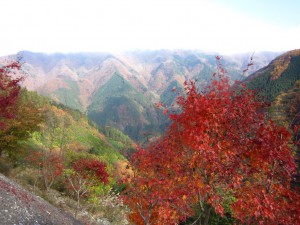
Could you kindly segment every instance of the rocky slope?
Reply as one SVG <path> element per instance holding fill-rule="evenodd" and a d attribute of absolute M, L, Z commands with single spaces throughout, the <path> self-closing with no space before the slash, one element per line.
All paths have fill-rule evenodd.
<path fill-rule="evenodd" d="M 67 214 L 56 208 L 41 198 L 34 195 L 26 190 L 16 183 L 10 180 L 6 177 L 0 174 L 0 218 L 1 224 L 10 225 L 16 224 L 20 225 L 23 224 L 46 225 L 81 225 L 82 223 L 76 220 L 70 215 Z"/>

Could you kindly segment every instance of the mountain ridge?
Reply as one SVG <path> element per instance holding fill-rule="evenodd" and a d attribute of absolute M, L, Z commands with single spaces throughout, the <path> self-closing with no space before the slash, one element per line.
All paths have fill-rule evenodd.
<path fill-rule="evenodd" d="M 139 112 L 132 115 L 128 114 L 126 118 L 130 121 L 138 121 L 135 124 L 136 129 L 132 126 L 130 129 L 123 125 L 115 127 L 126 133 L 136 140 L 143 138 L 142 133 L 149 132 L 155 134 L 160 132 L 167 122 L 167 118 L 162 117 L 161 110 L 152 109 L 155 103 L 163 101 L 163 103 L 172 104 L 176 99 L 178 91 L 186 80 L 194 79 L 203 84 L 207 84 L 216 68 L 215 55 L 211 54 L 207 54 L 200 51 L 184 50 L 160 50 L 158 51 L 136 51 L 119 53 L 115 54 L 111 53 L 90 53 L 50 54 L 26 52 L 21 52 L 18 54 L 23 55 L 23 68 L 28 75 L 23 85 L 31 90 L 34 90 L 68 106 L 79 110 L 89 115 L 96 115 L 92 118 L 101 126 L 116 124 L 112 114 L 106 114 L 107 118 L 95 118 L 101 116 L 97 111 L 99 108 L 106 108 L 107 113 L 115 109 L 119 112 L 114 116 L 125 119 L 122 115 L 120 108 L 126 108 L 126 104 L 120 104 L 116 93 L 114 98 L 110 98 L 110 104 L 105 105 L 105 101 L 97 101 L 97 98 L 102 98 L 98 95 L 108 82 L 113 86 L 117 80 L 112 79 L 116 73 L 125 81 L 120 85 L 131 84 L 130 90 L 136 94 L 125 97 L 133 108 L 132 112 Z M 222 62 L 232 80 L 242 79 L 244 75 L 242 71 L 252 54 L 244 54 L 246 55 L 233 57 L 227 56 L 222 57 Z M 255 62 L 253 70 L 267 64 L 274 57 L 279 53 L 256 53 L 259 60 Z M 154 122 L 151 130 L 145 130 L 150 121 Z M 168 93 L 174 86 L 178 88 L 173 95 Z M 114 109 L 108 107 L 115 103 L 119 102 Z M 137 97 L 139 99 L 145 98 L 145 101 L 136 101 Z M 115 88 L 115 92 L 120 92 Z"/>

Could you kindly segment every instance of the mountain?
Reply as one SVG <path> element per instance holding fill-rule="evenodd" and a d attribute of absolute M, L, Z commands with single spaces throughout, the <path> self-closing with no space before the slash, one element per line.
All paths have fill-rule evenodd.
<path fill-rule="evenodd" d="M 299 114 L 300 112 L 300 49 L 291 51 L 285 53 L 272 60 L 269 65 L 259 70 L 248 77 L 245 81 L 248 88 L 251 89 L 256 90 L 258 96 L 259 96 L 265 101 L 271 103 L 272 109 L 272 114 L 275 119 L 288 126 L 292 126 L 298 123 L 300 124 Z"/>
<path fill-rule="evenodd" d="M 139 92 L 132 84 L 127 81 L 119 74 L 115 73 L 108 82 L 95 92 L 92 98 L 91 104 L 88 109 L 88 116 L 98 124 L 116 127 L 123 131 L 131 137 L 138 139 L 140 135 L 140 130 L 150 130 L 153 132 L 159 132 L 160 119 L 158 116 L 159 113 L 152 103 L 148 101 L 146 97 Z"/>
<path fill-rule="evenodd" d="M 246 79 L 247 85 L 250 89 L 254 89 L 257 90 L 259 95 L 263 97 L 270 102 L 274 101 L 276 97 L 282 93 L 286 93 L 294 87 L 297 82 L 300 78 L 300 50 L 294 50 L 285 53 L 279 56 L 275 59 L 267 66 L 259 70 L 250 76 Z"/>
<path fill-rule="evenodd" d="M 143 138 L 145 131 L 153 136 L 160 133 L 168 123 L 167 116 L 162 116 L 161 110 L 155 108 L 153 103 L 162 102 L 169 105 L 173 104 L 185 80 L 194 79 L 200 84 L 207 83 L 212 75 L 216 68 L 215 55 L 204 53 L 200 51 L 176 50 L 177 51 L 161 50 L 157 51 L 137 51 L 118 53 L 91 53 L 53 54 L 36 53 L 25 51 L 19 53 L 23 58 L 23 69 L 28 75 L 23 85 L 30 90 L 34 90 L 41 94 L 48 96 L 68 106 L 86 113 L 91 118 L 100 126 L 112 126 L 124 132 L 136 140 Z M 252 54 L 243 54 L 245 55 L 224 56 L 222 62 L 232 80 L 243 79 L 242 71 L 249 61 Z M 255 53 L 254 62 L 255 70 L 265 65 L 279 53 Z M 170 93 L 173 89 L 177 91 Z"/>

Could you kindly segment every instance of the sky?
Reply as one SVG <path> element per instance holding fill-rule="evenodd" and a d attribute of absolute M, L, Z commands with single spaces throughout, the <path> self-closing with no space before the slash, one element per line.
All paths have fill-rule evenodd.
<path fill-rule="evenodd" d="M 121 51 L 143 49 L 194 49 L 225 54 L 259 51 L 285 51 L 300 48 L 300 18 L 299 14 L 300 0 L 151 0 L 0 0 L 0 55 L 14 54 L 22 50 L 50 53 Z"/>

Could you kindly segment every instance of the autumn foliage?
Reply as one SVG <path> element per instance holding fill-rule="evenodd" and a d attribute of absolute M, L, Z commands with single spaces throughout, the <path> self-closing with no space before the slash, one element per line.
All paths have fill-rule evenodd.
<path fill-rule="evenodd" d="M 106 164 L 96 159 L 80 159 L 80 160 L 73 162 L 72 165 L 73 170 L 77 173 L 84 179 L 89 181 L 90 182 L 94 182 L 98 181 L 104 183 L 108 183 L 108 174 L 106 170 Z"/>
<path fill-rule="evenodd" d="M 20 74 L 21 67 L 21 63 L 17 60 L 9 63 L 0 67 L 0 118 L 14 118 L 14 105 L 15 105 L 19 95 L 20 91 L 21 88 L 19 84 L 24 78 L 24 76 L 18 76 L 18 74 Z M 3 123 L 2 119 L 1 119 L 0 123 L 0 127 L 2 130 L 5 126 L 5 123 Z"/>
<path fill-rule="evenodd" d="M 194 218 L 195 224 L 208 224 L 213 214 L 222 217 L 229 214 L 236 220 L 244 224 L 300 224 L 300 197 L 298 191 L 291 189 L 290 183 L 296 171 L 293 152 L 291 148 L 291 134 L 283 127 L 277 125 L 266 116 L 263 103 L 256 100 L 254 92 L 242 87 L 232 88 L 227 78 L 221 73 L 213 78 L 211 84 L 199 92 L 194 81 L 185 82 L 185 96 L 178 97 L 178 102 L 182 113 L 169 115 L 172 123 L 163 137 L 151 144 L 145 149 L 141 149 L 132 156 L 132 165 L 135 170 L 135 175 L 130 181 L 127 188 L 123 194 L 123 198 L 132 210 L 130 219 L 137 224 L 176 224 L 189 218 Z"/>
<path fill-rule="evenodd" d="M 109 180 L 108 179 L 109 175 L 106 170 L 106 164 L 96 159 L 88 158 L 85 158 L 74 161 L 71 165 L 71 169 L 66 169 L 65 174 L 67 187 L 70 191 L 74 193 L 77 201 L 77 209 L 75 215 L 76 218 L 81 206 L 81 199 L 91 194 L 92 188 L 100 184 L 108 184 Z"/>
<path fill-rule="evenodd" d="M 106 164 L 96 159 L 92 159 L 84 158 L 76 161 L 71 164 L 71 169 L 67 169 L 65 172 L 66 182 L 67 180 L 69 190 L 70 190 L 76 193 L 78 202 L 80 197 L 85 195 L 88 194 L 89 188 L 93 186 L 97 185 L 101 183 L 106 184 L 108 183 L 108 178 L 109 176 L 106 170 Z"/>

